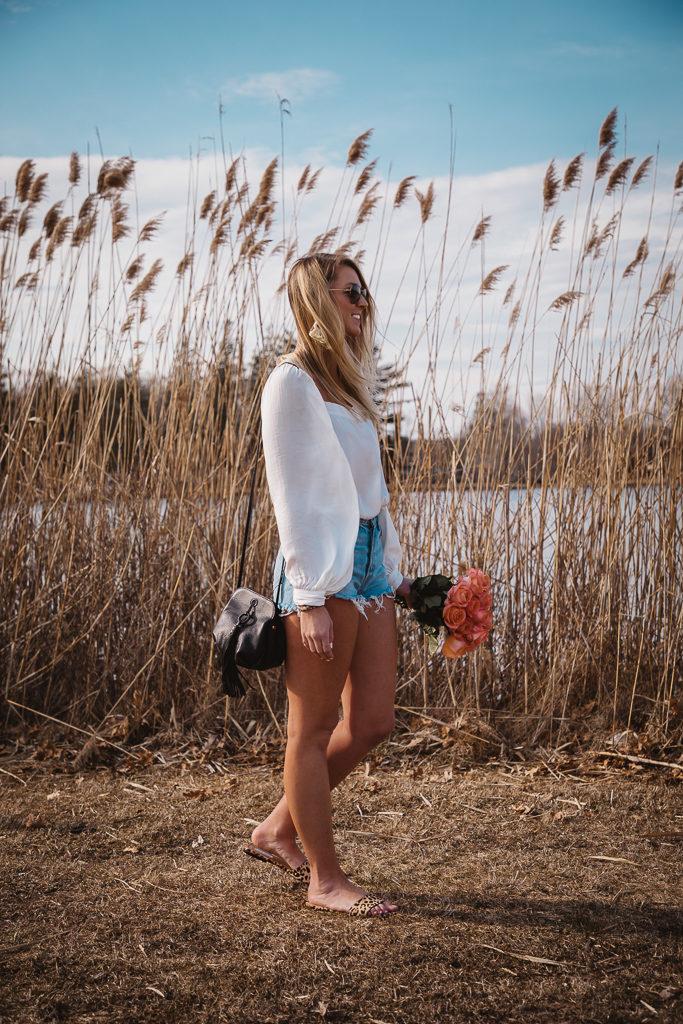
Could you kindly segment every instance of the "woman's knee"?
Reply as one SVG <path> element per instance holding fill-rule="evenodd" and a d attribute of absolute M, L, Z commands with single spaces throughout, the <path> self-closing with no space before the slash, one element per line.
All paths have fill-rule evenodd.
<path fill-rule="evenodd" d="M 339 720 L 331 718 L 313 721 L 302 720 L 298 718 L 293 718 L 291 714 L 288 722 L 287 739 L 288 746 L 297 747 L 317 748 L 326 751 L 332 734 Z"/>
<path fill-rule="evenodd" d="M 384 741 L 392 732 L 395 726 L 393 708 L 380 714 L 376 714 L 359 720 L 353 720 L 348 724 L 351 736 L 362 745 L 369 749 Z"/>

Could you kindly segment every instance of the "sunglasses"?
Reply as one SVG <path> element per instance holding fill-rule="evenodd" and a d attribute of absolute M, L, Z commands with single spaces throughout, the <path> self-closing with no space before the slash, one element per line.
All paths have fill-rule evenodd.
<path fill-rule="evenodd" d="M 361 297 L 367 300 L 368 294 L 367 289 L 357 284 L 353 284 L 345 289 L 329 289 L 330 292 L 342 292 L 348 296 L 351 303 L 356 306 L 359 305 Z"/>

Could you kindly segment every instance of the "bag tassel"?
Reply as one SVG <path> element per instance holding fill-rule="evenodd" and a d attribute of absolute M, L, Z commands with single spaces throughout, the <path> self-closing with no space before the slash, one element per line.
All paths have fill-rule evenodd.
<path fill-rule="evenodd" d="M 252 623 L 255 617 L 254 610 L 256 606 L 255 600 L 250 603 L 249 609 L 240 615 L 229 637 L 225 654 L 222 659 L 222 684 L 224 694 L 235 698 L 244 696 L 246 692 L 246 681 L 243 675 L 238 670 L 234 657 L 237 643 L 241 630 Z"/>

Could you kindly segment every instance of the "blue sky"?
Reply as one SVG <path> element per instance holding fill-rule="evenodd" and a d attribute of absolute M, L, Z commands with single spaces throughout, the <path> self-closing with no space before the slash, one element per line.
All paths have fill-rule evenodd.
<path fill-rule="evenodd" d="M 107 157 L 131 155 L 137 163 L 128 198 L 138 226 L 165 210 L 162 230 L 145 251 L 146 268 L 157 255 L 165 267 L 149 303 L 145 366 L 157 366 L 156 332 L 169 315 L 175 268 L 186 249 L 191 206 L 225 181 L 221 144 L 230 156 L 244 154 L 244 171 L 254 187 L 270 160 L 281 153 L 280 97 L 290 102 L 283 118 L 285 154 L 282 196 L 274 238 L 287 231 L 302 252 L 333 223 L 343 224 L 335 244 L 356 243 L 380 309 L 381 336 L 392 361 L 405 361 L 417 392 L 437 391 L 458 417 L 482 385 L 485 353 L 488 381 L 505 365 L 510 311 L 502 296 L 534 279 L 537 245 L 547 246 L 542 195 L 545 170 L 554 157 L 560 175 L 573 156 L 586 153 L 583 184 L 563 194 L 552 216 L 565 219 L 564 234 L 546 261 L 533 310 L 519 335 L 520 354 L 510 370 L 518 394 L 542 393 L 556 358 L 558 321 L 551 302 L 575 284 L 576 254 L 595 226 L 606 230 L 615 211 L 628 203 L 618 235 L 590 276 L 598 292 L 591 315 L 590 342 L 597 359 L 631 331 L 632 296 L 654 286 L 667 260 L 681 261 L 680 198 L 671 194 L 677 166 L 683 158 L 683 0 L 575 0 L 571 4 L 501 0 L 407 3 L 403 0 L 335 3 L 195 0 L 193 5 L 172 0 L 0 0 L 0 193 L 12 195 L 19 161 L 31 157 L 50 178 L 44 208 L 67 193 L 68 153 L 90 154 L 86 173 L 68 202 L 75 213 L 100 165 L 100 147 Z M 589 209 L 599 127 L 613 107 L 619 108 L 617 161 L 626 153 L 638 162 L 658 151 L 658 159 L 637 189 L 625 187 Z M 351 229 L 354 197 L 345 163 L 349 143 L 368 128 L 374 131 L 368 159 L 379 159 L 373 175 L 380 204 L 373 224 Z M 262 308 L 277 331 L 288 317 L 281 291 L 282 257 L 274 250 L 260 270 L 250 338 L 260 328 Z M 423 195 L 434 180 L 435 208 L 423 232 L 416 194 L 385 220 L 398 180 L 408 174 Z M 650 253 L 633 294 L 620 275 L 647 235 Z M 299 199 L 296 184 L 307 163 L 324 170 L 314 190 Z M 475 226 L 484 214 L 493 218 L 484 246 L 470 245 Z M 617 327 L 608 316 L 612 280 L 622 280 Z M 432 382 L 426 370 L 435 339 L 445 360 Z M 117 245 L 121 266 L 138 254 L 134 235 Z M 480 282 L 496 266 L 501 278 L 484 302 Z M 451 109 L 456 149 L 453 181 L 449 176 Z M 63 247 L 63 268 L 69 269 L 69 249 Z"/>
<path fill-rule="evenodd" d="M 0 156 L 37 157 L 98 150 L 97 126 L 105 153 L 161 158 L 212 147 L 219 139 L 218 96 L 222 96 L 224 144 L 236 151 L 251 147 L 280 152 L 280 123 L 277 94 L 290 100 L 291 115 L 285 118 L 285 160 L 342 163 L 349 141 L 367 128 L 374 128 L 373 152 L 396 178 L 411 172 L 421 177 L 447 173 L 449 157 L 449 104 L 453 110 L 457 174 L 476 174 L 594 151 L 600 121 L 613 106 L 619 107 L 622 143 L 625 118 L 628 152 L 646 156 L 660 143 L 662 160 L 677 164 L 683 155 L 683 4 L 678 0 L 576 0 L 570 4 L 490 2 L 408 3 L 403 0 L 335 3 L 233 2 L 160 0 L 0 0 Z"/>

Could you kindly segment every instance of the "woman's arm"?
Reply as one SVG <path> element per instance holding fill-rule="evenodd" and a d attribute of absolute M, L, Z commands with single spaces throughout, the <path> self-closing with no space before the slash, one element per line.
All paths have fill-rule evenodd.
<path fill-rule="evenodd" d="M 324 403 L 310 375 L 290 364 L 282 364 L 273 371 L 265 386 L 262 401 L 263 443 L 267 476 L 288 576 L 292 583 L 296 605 L 322 606 L 327 595 L 335 593 L 344 587 L 352 575 L 353 554 L 358 528 L 358 498 L 350 467 L 337 438 Z"/>

